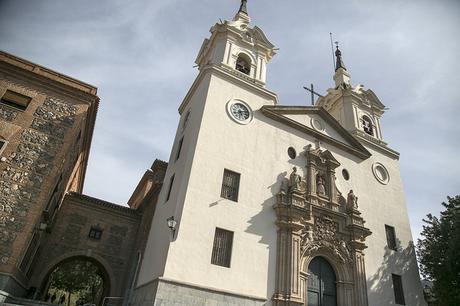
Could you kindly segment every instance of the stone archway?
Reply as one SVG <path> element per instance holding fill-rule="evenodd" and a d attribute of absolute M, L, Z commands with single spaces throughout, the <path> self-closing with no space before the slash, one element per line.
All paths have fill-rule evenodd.
<path fill-rule="evenodd" d="M 45 277 L 42 279 L 40 289 L 41 295 L 41 299 L 44 300 L 71 306 L 81 305 L 85 303 L 90 303 L 98 305 L 102 305 L 104 297 L 109 296 L 113 285 L 109 273 L 104 265 L 93 257 L 78 255 L 76 256 L 68 256 L 47 269 Z M 63 289 L 63 285 L 69 289 Z"/>

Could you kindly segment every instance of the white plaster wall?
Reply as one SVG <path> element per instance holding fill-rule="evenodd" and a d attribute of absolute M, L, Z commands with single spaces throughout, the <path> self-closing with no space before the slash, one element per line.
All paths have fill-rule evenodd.
<path fill-rule="evenodd" d="M 183 112 L 179 122 L 165 177 L 163 186 L 158 199 L 158 202 L 152 224 L 138 277 L 137 286 L 139 286 L 153 280 L 163 275 L 170 243 L 172 239 L 171 232 L 167 226 L 166 219 L 172 216 L 179 220 L 187 186 L 195 150 L 196 141 L 200 130 L 201 117 L 206 99 L 209 81 L 209 75 L 204 77 L 194 90 L 192 85 L 193 91 Z M 181 153 L 181 157 L 176 162 L 177 145 L 182 136 L 184 137 Z M 170 179 L 174 173 L 175 177 L 173 187 L 171 192 L 170 199 L 166 202 Z M 186 130 L 182 131 L 182 126 L 183 118 L 187 113 L 189 109 L 191 111 Z"/>
<path fill-rule="evenodd" d="M 191 100 L 192 113 L 190 131 L 194 135 L 184 140 L 182 161 L 176 165 L 170 163 L 166 176 L 167 183 L 172 172 L 176 173 L 175 185 L 169 203 L 163 204 L 167 188 L 163 188 L 153 225 L 138 285 L 162 275 L 166 278 L 220 290 L 270 299 L 273 295 L 275 283 L 276 239 L 275 213 L 272 207 L 282 179 L 289 174 L 293 165 L 303 170 L 307 162 L 300 156 L 291 161 L 286 150 L 292 145 L 300 154 L 309 143 L 314 145 L 315 139 L 265 117 L 259 110 L 262 105 L 273 105 L 273 101 L 214 75 L 210 79 L 209 93 L 205 93 L 206 84 Z M 358 202 L 367 226 L 374 233 L 368 239 L 369 247 L 366 251 L 366 267 L 370 305 L 374 306 L 395 304 L 390 273 L 402 274 L 407 305 L 424 305 L 413 253 L 406 254 L 411 235 L 397 161 L 371 150 L 374 156 L 364 161 L 324 143 L 322 148 L 330 150 L 342 166 L 337 169 L 337 186 L 345 196 L 351 188 L 359 198 Z M 226 268 L 210 264 L 214 235 L 216 226 L 234 232 L 231 268 Z M 239 125 L 229 118 L 226 111 L 226 103 L 233 98 L 240 99 L 248 103 L 254 111 L 254 119 L 249 125 Z M 241 173 L 238 203 L 219 198 L 224 168 Z M 394 226 L 401 246 L 401 252 L 386 251 L 385 224 Z M 389 185 L 382 185 L 374 178 L 371 167 L 375 161 L 381 162 L 389 170 L 390 180 Z M 179 221 L 177 239 L 169 245 L 169 231 L 166 226 L 166 218 L 174 214 Z M 342 178 L 341 171 L 344 167 L 349 171 L 351 177 L 348 182 Z M 199 113 L 205 101 L 202 121 Z M 180 136 L 176 135 L 176 143 Z"/>
<path fill-rule="evenodd" d="M 309 127 L 316 130 L 316 129 L 312 124 L 312 119 L 319 119 L 321 122 L 324 129 L 325 130 L 321 131 L 317 130 L 317 131 L 340 141 L 343 143 L 351 145 L 348 141 L 344 138 L 332 127 L 328 124 L 322 119 L 321 119 L 319 115 L 313 114 L 286 114 L 285 116 L 293 120 Z"/>

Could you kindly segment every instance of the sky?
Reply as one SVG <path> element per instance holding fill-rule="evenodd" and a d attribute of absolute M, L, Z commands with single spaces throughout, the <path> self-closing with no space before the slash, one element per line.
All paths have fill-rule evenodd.
<path fill-rule="evenodd" d="M 438 215 L 447 196 L 460 194 L 460 165 L 458 158 L 460 151 L 460 92 L 459 88 L 460 56 L 460 0 L 375 0 L 371 1 L 307 0 L 248 0 L 248 8 L 253 24 L 259 26 L 279 50 L 267 68 L 267 88 L 278 93 L 280 105 L 307 105 L 311 99 L 302 87 L 313 82 L 318 92 L 323 93 L 332 85 L 333 68 L 329 32 L 339 41 L 345 64 L 352 77 L 352 85 L 361 84 L 373 90 L 388 108 L 381 121 L 383 136 L 391 148 L 401 153 L 400 164 L 413 235 L 419 237 L 425 215 L 431 213 Z M 179 116 L 177 109 L 198 72 L 194 61 L 204 38 L 209 37 L 209 28 L 221 19 L 232 19 L 239 6 L 239 0 L 97 0 L 66 1 L 62 0 L 0 0 L 0 49 L 96 86 L 101 101 L 94 133 L 84 193 L 122 205 L 126 203 L 142 175 L 156 158 L 168 160 Z"/>

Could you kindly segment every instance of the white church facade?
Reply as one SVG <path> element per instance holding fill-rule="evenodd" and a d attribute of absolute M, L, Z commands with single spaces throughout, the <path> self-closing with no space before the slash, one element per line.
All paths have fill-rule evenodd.
<path fill-rule="evenodd" d="M 211 36 L 203 42 L 196 61 L 200 71 L 179 108 L 180 120 L 132 299 L 133 305 L 279 305 L 352 306 L 425 305 L 416 262 L 398 162 L 399 156 L 383 139 L 380 119 L 386 109 L 372 91 L 352 84 L 338 49 L 333 87 L 312 106 L 279 106 L 277 95 L 265 87 L 269 61 L 275 54 L 275 48 L 258 26 L 251 27 L 245 2 L 241 6 L 233 20 L 216 24 L 211 29 Z"/>

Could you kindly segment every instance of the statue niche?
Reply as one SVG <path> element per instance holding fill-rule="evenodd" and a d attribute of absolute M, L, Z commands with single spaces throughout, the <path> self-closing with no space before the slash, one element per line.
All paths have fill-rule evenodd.
<path fill-rule="evenodd" d="M 307 305 L 308 283 L 309 276 L 308 268 L 313 259 L 321 257 L 327 260 L 336 272 L 336 299 L 337 305 L 346 306 L 368 306 L 364 260 L 365 239 L 372 233 L 364 225 L 364 221 L 358 209 L 358 198 L 351 189 L 345 199 L 337 188 L 335 182 L 335 170 L 340 164 L 328 150 L 311 149 L 304 153 L 307 159 L 305 177 L 299 175 L 297 167 L 293 167 L 292 171 L 276 197 L 276 204 L 272 207 L 276 210 L 278 231 L 277 244 L 277 266 L 276 289 L 273 298 L 273 304 L 278 306 Z"/>

